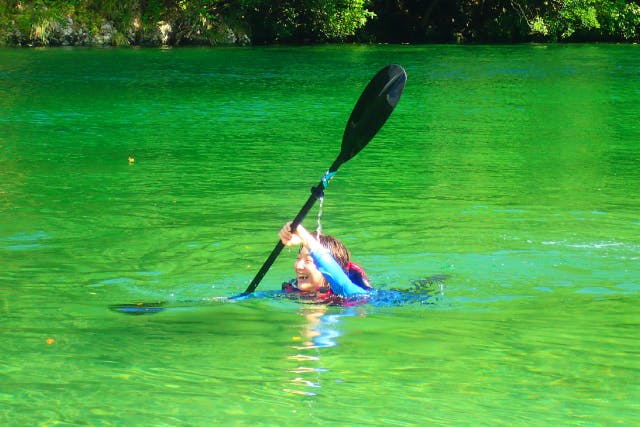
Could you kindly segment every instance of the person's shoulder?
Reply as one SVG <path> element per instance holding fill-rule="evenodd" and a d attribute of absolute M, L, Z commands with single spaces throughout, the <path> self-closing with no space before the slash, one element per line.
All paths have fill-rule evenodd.
<path fill-rule="evenodd" d="M 349 262 L 346 269 L 348 277 L 354 284 L 363 289 L 368 290 L 372 290 L 374 289 L 369 280 L 363 268 L 359 265 L 353 262 Z"/>

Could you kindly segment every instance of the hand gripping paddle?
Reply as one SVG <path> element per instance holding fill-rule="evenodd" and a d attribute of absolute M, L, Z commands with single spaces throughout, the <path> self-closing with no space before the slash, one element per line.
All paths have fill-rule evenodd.
<path fill-rule="evenodd" d="M 364 90 L 357 102 L 349 118 L 343 135 L 340 153 L 317 186 L 311 188 L 311 195 L 291 224 L 291 229 L 295 230 L 316 202 L 322 195 L 329 181 L 341 166 L 361 151 L 376 134 L 386 121 L 399 101 L 406 82 L 407 76 L 405 71 L 400 65 L 388 65 L 379 71 L 372 79 Z M 245 297 L 255 291 L 260 282 L 281 252 L 285 245 L 279 240 L 275 247 L 245 291 L 233 298 Z"/>

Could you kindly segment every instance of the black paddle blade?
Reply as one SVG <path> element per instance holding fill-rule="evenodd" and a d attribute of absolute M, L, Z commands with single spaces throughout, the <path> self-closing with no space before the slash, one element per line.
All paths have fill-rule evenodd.
<path fill-rule="evenodd" d="M 397 104 L 400 98 L 406 83 L 407 77 L 405 70 L 400 65 L 388 65 L 378 72 L 369 83 L 358 100 L 350 116 L 344 132 L 340 154 L 330 169 L 330 172 L 335 172 L 342 164 L 349 160 L 362 150 L 375 135 L 384 124 Z"/>

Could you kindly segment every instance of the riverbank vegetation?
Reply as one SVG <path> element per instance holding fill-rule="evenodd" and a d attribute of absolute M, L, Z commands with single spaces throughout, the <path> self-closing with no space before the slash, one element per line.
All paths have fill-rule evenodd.
<path fill-rule="evenodd" d="M 410 43 L 565 41 L 599 41 L 640 42 L 640 1 L 613 0 L 331 0 L 84 0 L 6 0 L 0 6 L 0 45 L 16 46 L 201 45 L 340 42 L 344 41 Z"/>

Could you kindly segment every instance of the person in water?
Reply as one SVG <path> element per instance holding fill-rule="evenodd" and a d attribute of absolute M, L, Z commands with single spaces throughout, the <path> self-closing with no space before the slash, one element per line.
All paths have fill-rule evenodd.
<path fill-rule="evenodd" d="M 284 246 L 302 246 L 294 265 L 296 278 L 283 284 L 283 290 L 288 293 L 298 293 L 306 299 L 312 299 L 320 302 L 335 303 L 342 299 L 366 296 L 373 289 L 363 269 L 358 265 L 350 261 L 350 254 L 346 247 L 337 239 L 331 236 L 308 232 L 302 225 L 298 225 L 295 232 L 291 232 L 291 222 L 287 222 L 279 232 L 279 236 Z"/>

